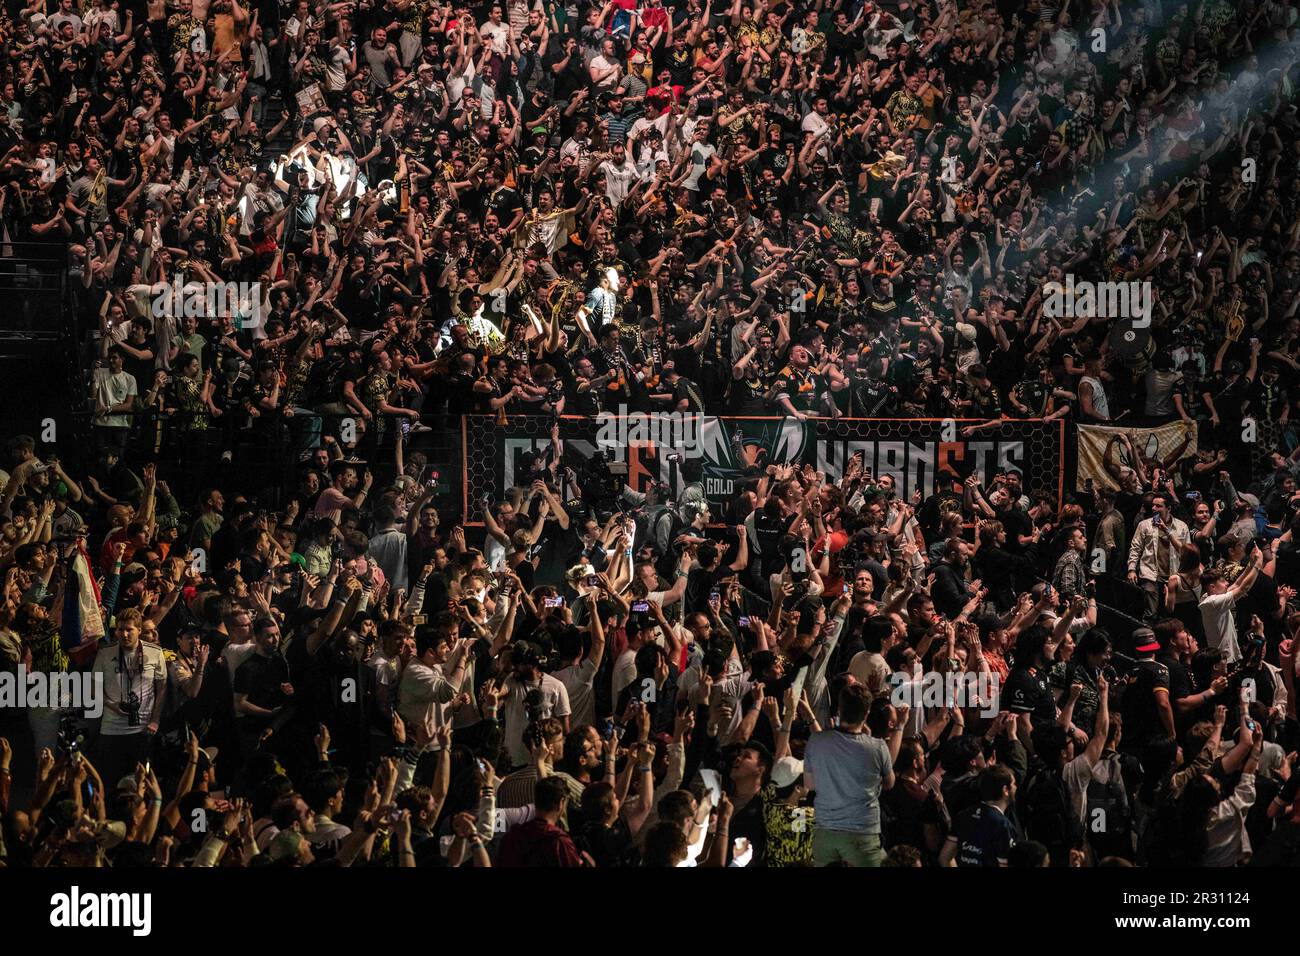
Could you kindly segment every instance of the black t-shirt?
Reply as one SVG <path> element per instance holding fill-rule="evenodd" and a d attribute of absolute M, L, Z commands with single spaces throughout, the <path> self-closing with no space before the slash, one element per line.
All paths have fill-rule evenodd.
<path fill-rule="evenodd" d="M 868 417 L 886 417 L 895 410 L 897 387 L 883 380 L 873 378 L 860 369 L 851 376 L 849 393 L 851 397 L 851 414 L 855 416 Z"/>
<path fill-rule="evenodd" d="M 1202 386 L 1202 393 L 1208 393 L 1214 404 L 1215 410 L 1221 422 L 1227 424 L 1241 417 L 1243 405 L 1251 389 L 1251 381 L 1240 374 L 1231 380 L 1223 373 L 1218 373 L 1211 376 Z"/>
<path fill-rule="evenodd" d="M 1175 715 L 1176 723 L 1183 723 L 1178 718 L 1178 711 L 1176 702 L 1192 695 L 1196 692 L 1193 687 L 1191 677 L 1186 666 L 1181 663 L 1173 653 L 1163 652 L 1157 658 L 1157 662 L 1166 668 L 1168 675 L 1168 686 L 1170 703 Z"/>
<path fill-rule="evenodd" d="M 760 572 L 765 581 L 768 576 L 781 570 L 785 564 L 785 559 L 779 548 L 782 539 L 794 521 L 795 514 L 772 518 L 765 509 L 755 516 L 754 524 L 758 547 L 761 556 L 760 565 Z"/>
<path fill-rule="evenodd" d="M 485 198 L 485 209 L 496 214 L 500 223 L 504 227 L 509 226 L 518 210 L 522 207 L 522 200 L 516 191 L 508 187 L 501 187 Z"/>
<path fill-rule="evenodd" d="M 684 598 L 684 614 L 707 613 L 709 594 L 717 588 L 717 583 L 730 572 L 729 566 L 721 563 L 714 569 L 707 571 L 697 567 L 689 572 Z"/>
<path fill-rule="evenodd" d="M 1121 710 L 1123 718 L 1124 732 L 1123 742 L 1144 742 L 1163 731 L 1157 704 L 1157 690 L 1170 691 L 1170 672 L 1164 665 L 1153 659 L 1137 661 L 1132 681 L 1124 691 Z"/>
<path fill-rule="evenodd" d="M 1030 535 L 1033 531 L 1032 522 L 1027 513 L 1017 505 L 1005 510 L 996 510 L 996 518 L 1002 523 L 1007 535 L 1005 548 L 1013 554 L 1022 554 L 1026 548 L 1019 543 L 1019 535 Z"/>
<path fill-rule="evenodd" d="M 899 779 L 895 787 L 881 794 L 880 801 L 882 809 L 886 812 L 886 822 L 882 829 L 883 843 L 887 848 L 902 844 L 921 848 L 925 846 L 925 825 L 939 826 L 942 822 L 942 817 L 935 794 L 920 784 L 910 780 Z"/>
<path fill-rule="evenodd" d="M 957 865 L 963 867 L 998 867 L 1001 861 L 1007 860 L 1011 849 L 1017 841 L 1016 828 L 1009 818 L 994 806 L 982 803 L 963 811 L 954 821 L 953 836 L 958 840 Z"/>
<path fill-rule="evenodd" d="M 626 822 L 620 817 L 610 827 L 593 820 L 585 824 L 578 835 L 577 844 L 580 850 L 589 853 L 599 869 L 622 866 L 635 866 L 637 861 L 636 847 Z"/>
<path fill-rule="evenodd" d="M 572 523 L 568 529 L 562 528 L 557 520 L 548 517 L 538 543 L 540 547 L 540 559 L 537 569 L 537 577 L 543 584 L 560 582 L 567 568 L 566 561 L 580 546 L 575 528 Z"/>
<path fill-rule="evenodd" d="M 729 863 L 734 852 L 734 841 L 738 838 L 747 838 L 753 849 L 753 855 L 747 866 L 751 868 L 766 866 L 766 824 L 764 810 L 764 800 L 761 793 L 753 797 L 744 807 L 733 815 L 730 826 L 730 836 L 733 842 L 727 851 Z"/>
<path fill-rule="evenodd" d="M 918 513 L 918 518 L 923 534 L 927 541 L 937 540 L 944 515 L 954 512 L 961 514 L 964 508 L 964 495 L 949 490 L 944 490 L 927 497 Z"/>
<path fill-rule="evenodd" d="M 1055 702 L 1049 686 L 1047 671 L 1034 668 L 1019 668 L 1011 673 L 1008 681 L 1007 690 L 1008 709 L 1013 713 L 1020 714 L 1028 713 L 1035 726 L 1050 725 L 1056 718 Z"/>
<path fill-rule="evenodd" d="M 154 383 L 154 360 L 149 344 L 130 342 L 131 347 L 151 353 L 149 358 L 139 358 L 123 351 L 123 369 L 135 378 L 140 402 L 143 402 L 145 394 L 151 389 Z"/>
<path fill-rule="evenodd" d="M 240 665 L 235 674 L 233 688 L 235 694 L 245 694 L 250 703 L 266 709 L 273 709 L 284 703 L 287 698 L 280 686 L 289 681 L 289 672 L 287 663 L 282 656 L 265 657 L 255 652 Z M 267 722 L 269 717 L 248 715 L 241 719 Z"/>

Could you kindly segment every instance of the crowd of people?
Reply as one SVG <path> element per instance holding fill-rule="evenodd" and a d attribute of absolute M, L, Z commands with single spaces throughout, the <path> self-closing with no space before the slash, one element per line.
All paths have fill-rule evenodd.
<path fill-rule="evenodd" d="M 0 495 L 0 678 L 81 677 L 102 697 L 102 715 L 63 695 L 0 706 L 0 863 L 7 866 L 1226 866 L 1294 863 L 1300 844 L 1296 662 L 1300 628 L 1300 434 L 1292 372 L 1300 367 L 1300 5 L 1282 0 L 627 0 L 449 5 L 433 1 L 11 0 L 0 17 L 0 241 L 66 243 L 85 353 L 85 448 L 9 430 Z M 558 435 L 484 511 L 481 531 L 442 494 L 429 441 L 460 414 L 587 416 L 627 410 L 792 418 L 953 418 L 970 431 L 1009 418 L 1116 426 L 1100 478 L 1059 494 L 1013 468 L 939 472 L 934 486 L 908 494 L 857 456 L 836 476 L 801 461 L 756 464 L 727 503 L 710 502 L 696 461 L 682 463 L 682 485 L 576 491 Z M 1141 288 L 1142 313 L 1059 306 L 1053 283 Z M 1153 453 L 1141 429 L 1182 422 L 1188 439 L 1174 454 Z"/>

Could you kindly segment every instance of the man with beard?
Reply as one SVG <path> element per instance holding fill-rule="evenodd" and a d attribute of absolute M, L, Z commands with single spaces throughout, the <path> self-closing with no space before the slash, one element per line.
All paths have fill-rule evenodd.
<path fill-rule="evenodd" d="M 644 358 L 638 353 L 627 354 L 620 341 L 620 330 L 618 324 L 610 323 L 600 330 L 599 347 L 591 356 L 592 365 L 600 374 L 610 376 L 606 386 L 605 400 L 607 405 L 630 404 L 634 396 L 639 394 L 642 387 L 636 369 L 645 364 Z"/>
<path fill-rule="evenodd" d="M 241 747 L 245 755 L 254 754 L 266 729 L 277 730 L 286 722 L 294 691 L 286 661 L 280 653 L 280 632 L 278 624 L 271 618 L 259 618 L 254 625 L 255 647 L 235 672 L 233 684 L 234 704 Z"/>
<path fill-rule="evenodd" d="M 364 481 L 358 479 L 358 470 L 365 470 L 365 462 L 355 458 L 336 460 L 330 464 L 333 478 L 331 486 L 322 491 L 316 504 L 315 517 L 326 518 L 337 524 L 345 508 L 361 508 L 373 482 L 373 475 L 367 470 Z"/>
<path fill-rule="evenodd" d="M 930 593 L 936 610 L 949 619 L 957 617 L 976 591 L 980 582 L 966 582 L 966 572 L 969 563 L 963 542 L 951 539 L 944 547 L 941 563 L 935 567 L 935 581 Z"/>
<path fill-rule="evenodd" d="M 605 404 L 605 387 L 616 373 L 608 372 L 602 375 L 598 374 L 590 358 L 585 356 L 578 359 L 574 366 L 574 374 L 567 405 L 577 415 L 593 417 L 600 414 Z"/>

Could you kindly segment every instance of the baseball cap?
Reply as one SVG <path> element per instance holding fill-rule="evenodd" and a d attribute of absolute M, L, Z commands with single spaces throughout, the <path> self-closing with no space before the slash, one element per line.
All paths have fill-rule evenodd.
<path fill-rule="evenodd" d="M 1161 646 L 1153 630 L 1146 627 L 1142 627 L 1135 630 L 1132 635 L 1134 643 L 1134 650 L 1138 653 L 1149 653 L 1159 651 Z"/>
<path fill-rule="evenodd" d="M 201 772 L 205 771 L 209 768 L 214 766 L 219 753 L 218 747 L 211 747 L 200 748 L 197 769 Z"/>
<path fill-rule="evenodd" d="M 794 784 L 802 775 L 804 771 L 804 762 L 789 756 L 784 756 L 775 762 L 771 772 L 771 781 L 777 789 L 783 789 Z"/>
<path fill-rule="evenodd" d="M 542 649 L 536 644 L 528 640 L 515 643 L 511 657 L 512 664 L 516 666 L 539 666 L 542 659 Z"/>

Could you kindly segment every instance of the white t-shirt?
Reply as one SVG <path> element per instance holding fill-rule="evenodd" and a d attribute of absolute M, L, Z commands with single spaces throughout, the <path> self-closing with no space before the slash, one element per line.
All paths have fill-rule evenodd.
<path fill-rule="evenodd" d="M 623 689 L 630 685 L 636 677 L 635 656 L 635 651 L 627 648 L 616 660 L 613 668 L 612 681 L 613 700 L 617 701 Z"/>
<path fill-rule="evenodd" d="M 341 46 L 336 46 L 331 49 L 326 59 L 326 89 L 333 92 L 342 91 L 347 85 L 347 69 L 351 59 L 351 54 L 347 49 Z"/>
<path fill-rule="evenodd" d="M 490 534 L 486 536 L 483 552 L 490 571 L 494 573 L 499 573 L 505 569 L 506 546 L 495 537 Z"/>
<path fill-rule="evenodd" d="M 163 651 L 159 646 L 140 642 L 135 654 L 128 655 L 115 644 L 99 649 L 92 669 L 102 680 L 104 702 L 120 706 L 127 694 L 134 694 L 138 699 L 138 722 L 133 727 L 126 716 L 104 707 L 100 733 L 107 736 L 119 736 L 144 732 L 147 727 L 154 705 L 155 682 L 165 681 L 167 672 Z"/>
<path fill-rule="evenodd" d="M 446 84 L 450 104 L 453 108 L 459 105 L 466 87 L 474 78 L 476 74 L 476 68 L 471 58 L 466 64 L 464 72 L 459 74 L 449 74 Z"/>
<path fill-rule="evenodd" d="M 571 708 L 571 726 L 595 724 L 594 678 L 598 669 L 589 658 L 584 658 L 577 666 L 571 665 L 555 671 L 553 675 L 563 684 L 568 694 Z"/>
<path fill-rule="evenodd" d="M 1203 623 L 1209 648 L 1224 651 L 1226 661 L 1230 664 L 1240 659 L 1241 655 L 1237 635 L 1234 615 L 1235 597 L 1230 591 L 1219 595 L 1204 595 L 1199 602 Z"/>
<path fill-rule="evenodd" d="M 619 64 L 606 58 L 601 54 L 592 59 L 588 69 L 593 72 L 588 75 L 600 74 Z M 598 90 L 609 90 L 614 88 L 619 82 L 621 78 L 621 70 L 616 70 L 595 84 Z"/>
<path fill-rule="evenodd" d="M 887 687 L 891 672 L 883 656 L 878 653 L 864 650 L 854 655 L 849 664 L 848 672 L 862 684 L 870 687 L 873 686 L 872 675 L 878 675 L 879 683 L 873 685 L 881 690 Z"/>
<path fill-rule="evenodd" d="M 1085 754 L 1081 753 L 1063 768 L 1062 776 L 1068 791 L 1072 810 L 1078 820 L 1086 826 L 1089 822 L 1087 818 L 1087 791 L 1090 784 L 1094 780 L 1104 785 L 1121 778 L 1121 768 L 1118 755 L 1113 753 L 1108 756 L 1100 758 L 1095 765 L 1090 766 Z"/>
<path fill-rule="evenodd" d="M 451 717 L 450 706 L 457 692 L 445 675 L 441 666 L 430 666 L 413 659 L 404 669 L 398 685 L 398 710 L 408 727 L 419 726 L 433 731 L 448 723 Z"/>
<path fill-rule="evenodd" d="M 809 113 L 803 118 L 801 126 L 803 132 L 816 136 L 820 136 L 829 128 L 829 124 L 821 114 L 814 111 Z"/>
<path fill-rule="evenodd" d="M 697 191 L 699 187 L 699 181 L 708 169 L 711 160 L 717 151 L 713 145 L 706 142 L 696 142 L 690 147 L 692 168 L 686 180 L 682 182 L 683 187 L 691 191 Z"/>
<path fill-rule="evenodd" d="M 606 195 L 612 205 L 616 208 L 621 205 L 626 198 L 638 176 L 638 168 L 628 155 L 622 166 L 616 166 L 613 162 L 608 160 L 601 164 L 600 169 L 604 174 L 606 182 Z"/>
<path fill-rule="evenodd" d="M 482 39 L 492 47 L 494 53 L 505 55 L 508 49 L 509 33 L 509 26 L 506 22 L 494 23 L 490 20 L 481 25 L 479 32 Z"/>
<path fill-rule="evenodd" d="M 530 718 L 525 704 L 530 690 L 540 690 L 541 699 L 533 714 L 539 718 L 551 717 L 562 718 L 571 715 L 571 706 L 567 689 L 561 681 L 548 674 L 542 674 L 537 684 L 526 685 L 512 677 L 507 682 L 507 695 L 503 705 L 505 743 L 513 765 L 518 766 L 528 763 L 530 753 L 522 738 Z"/>
<path fill-rule="evenodd" d="M 138 395 L 137 384 L 134 376 L 124 370 L 115 374 L 111 373 L 108 368 L 102 367 L 94 371 L 94 394 L 97 402 L 109 408 L 122 403 L 126 398 Z M 131 415 L 122 413 L 96 415 L 95 424 L 107 427 L 129 427 L 131 423 Z"/>

